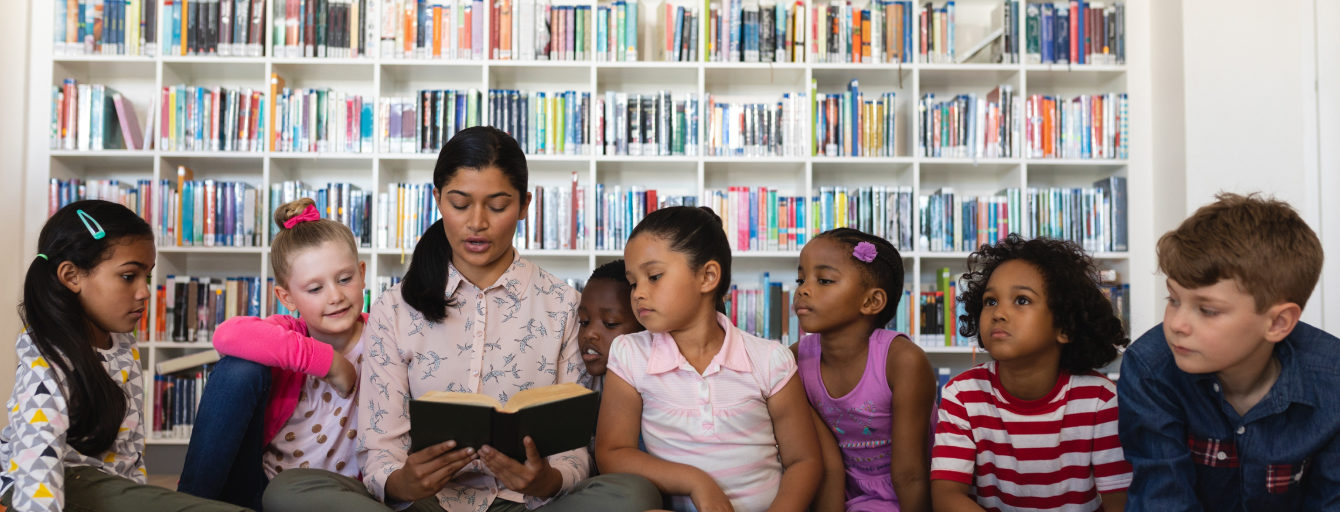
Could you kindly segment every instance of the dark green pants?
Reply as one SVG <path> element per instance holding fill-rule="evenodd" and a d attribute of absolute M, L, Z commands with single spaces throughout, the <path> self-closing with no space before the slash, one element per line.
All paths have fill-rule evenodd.
<path fill-rule="evenodd" d="M 139 484 L 120 476 L 114 476 L 89 466 L 67 466 L 65 470 L 64 492 L 65 504 L 64 510 L 68 512 L 114 512 L 118 511 L 139 512 L 233 512 L 250 510 L 225 503 L 205 499 L 155 486 Z M 12 506 L 12 487 L 0 501 L 7 509 Z"/>
<path fill-rule="evenodd" d="M 312 469 L 290 469 L 279 474 L 269 483 L 264 496 L 264 509 L 268 512 L 311 511 L 386 512 L 389 508 L 375 499 L 361 481 L 331 472 Z M 635 511 L 639 512 L 661 507 L 661 497 L 655 485 L 640 476 L 621 474 L 609 474 L 589 478 L 579 483 L 568 493 L 539 509 L 548 512 L 581 512 L 597 510 L 606 512 Z M 527 512 L 524 504 L 496 499 L 489 508 L 489 512 Z M 434 497 L 416 501 L 407 511 L 415 512 L 444 512 Z"/>

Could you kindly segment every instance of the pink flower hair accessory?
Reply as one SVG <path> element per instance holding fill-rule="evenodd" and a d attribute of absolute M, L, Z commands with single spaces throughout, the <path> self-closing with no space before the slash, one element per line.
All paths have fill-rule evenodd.
<path fill-rule="evenodd" d="M 857 244 L 853 250 L 852 255 L 857 259 L 863 262 L 868 263 L 872 262 L 877 255 L 877 249 L 875 245 L 869 242 L 862 241 Z"/>
<path fill-rule="evenodd" d="M 299 224 L 305 222 L 311 222 L 320 220 L 320 215 L 315 206 L 309 204 L 302 213 L 287 220 L 283 224 L 286 229 L 290 229 Z"/>

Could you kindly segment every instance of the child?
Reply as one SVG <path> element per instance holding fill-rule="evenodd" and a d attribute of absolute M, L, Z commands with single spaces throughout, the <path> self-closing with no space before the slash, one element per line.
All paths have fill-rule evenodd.
<path fill-rule="evenodd" d="M 967 312 L 959 317 L 962 335 L 975 336 L 994 360 L 975 367 L 955 377 L 944 387 L 932 453 L 931 488 L 936 511 L 983 510 L 1048 510 L 1069 511 L 1122 510 L 1131 474 L 1118 441 L 1116 385 L 1093 370 L 1109 364 L 1128 341 L 1109 301 L 1099 292 L 1096 266 L 1078 245 L 1067 241 L 1044 239 L 1024 240 L 1014 233 L 995 245 L 985 245 L 969 256 L 965 290 L 959 297 Z"/>
<path fill-rule="evenodd" d="M 1340 404 L 1340 339 L 1298 320 L 1323 268 L 1323 248 L 1316 235 L 1288 204 L 1273 199 L 1224 193 L 1186 219 L 1178 228 L 1163 235 L 1157 245 L 1158 266 L 1167 278 L 1168 297 L 1163 324 L 1147 331 L 1124 354 L 1119 383 L 1121 440 L 1134 470 L 1128 509 L 1138 511 L 1190 510 L 1291 511 L 1340 509 Z"/>
<path fill-rule="evenodd" d="M 719 511 L 802 510 L 811 503 L 822 469 L 810 412 L 789 351 L 780 344 L 742 333 L 719 311 L 730 282 L 731 252 L 719 218 L 707 208 L 669 207 L 648 214 L 632 231 L 625 253 L 632 305 L 646 332 L 621 336 L 611 346 L 597 436 L 597 462 L 604 471 L 644 475 L 671 497 L 675 510 Z M 637 449 L 639 431 L 649 453 Z"/>
<path fill-rule="evenodd" d="M 498 129 L 480 126 L 462 130 L 443 146 L 433 174 L 434 198 L 442 218 L 430 226 L 418 242 L 403 281 L 380 295 L 368 319 L 367 350 L 360 379 L 359 458 L 362 463 L 362 480 L 301 469 L 284 471 L 272 482 L 265 495 L 266 509 L 363 511 L 414 506 L 421 510 L 473 511 L 570 510 L 645 510 L 659 505 L 659 496 L 650 482 L 626 475 L 603 475 L 588 479 L 589 456 L 583 447 L 542 458 L 527 436 L 527 459 L 515 460 L 486 445 L 477 451 L 448 441 L 409 454 L 409 400 L 435 390 L 483 393 L 506 402 L 510 394 L 533 387 L 582 380 L 584 372 L 577 341 L 577 292 L 519 255 L 512 245 L 518 221 L 524 219 L 530 199 L 526 159 L 516 141 Z"/>
<path fill-rule="evenodd" d="M 874 511 L 926 511 L 930 510 L 929 479 L 930 419 L 935 400 L 936 381 L 925 353 L 903 333 L 881 329 L 894 317 L 903 288 L 903 267 L 900 253 L 886 240 L 854 229 L 840 228 L 823 233 L 806 244 L 801 252 L 793 304 L 801 329 L 808 333 L 792 349 L 797 356 L 800 376 L 810 403 L 837 440 L 845 470 L 845 510 Z"/>
<path fill-rule="evenodd" d="M 143 395 L 140 355 L 132 332 L 144 315 L 150 294 L 147 284 L 156 261 L 152 230 L 146 222 L 124 206 L 106 201 L 82 200 L 59 209 L 39 232 L 38 253 L 26 272 L 20 316 L 26 327 L 16 342 L 17 364 L 14 389 L 7 404 L 8 424 L 0 433 L 0 460 L 6 463 L 0 482 L 1 501 L 7 509 L 27 511 L 91 510 L 108 511 L 241 510 L 234 506 L 145 485 Z"/>
<path fill-rule="evenodd" d="M 588 374 L 591 378 L 590 388 L 598 392 L 603 389 L 603 378 L 606 373 L 607 360 L 611 343 L 618 336 L 643 331 L 644 329 L 633 313 L 630 300 L 630 287 L 626 278 L 624 260 L 619 259 L 600 266 L 591 274 L 582 293 L 578 309 L 578 336 L 579 348 Z"/>
<path fill-rule="evenodd" d="M 349 228 L 337 222 L 321 219 L 312 199 L 305 198 L 277 207 L 273 217 L 280 230 L 271 244 L 270 263 L 276 280 L 275 297 L 299 317 L 281 314 L 263 318 L 244 316 L 230 318 L 216 329 L 213 346 L 225 357 L 216 366 L 203 393 L 179 485 L 182 492 L 259 509 L 267 482 L 285 469 L 313 468 L 355 477 L 360 473 L 355 456 L 358 364 L 364 351 L 360 339 L 367 317 L 362 313 L 365 263 L 358 260 L 357 245 Z"/>

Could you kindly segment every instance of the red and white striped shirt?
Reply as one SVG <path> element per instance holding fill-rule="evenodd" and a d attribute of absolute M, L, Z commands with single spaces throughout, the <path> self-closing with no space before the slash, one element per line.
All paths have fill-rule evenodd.
<path fill-rule="evenodd" d="M 1125 491 L 1132 479 L 1131 465 L 1125 461 L 1118 434 L 1118 406 L 1115 383 L 1098 374 L 1072 375 L 1062 371 L 1053 389 L 1043 398 L 1027 401 L 1011 397 L 1000 384 L 995 360 L 975 367 L 955 377 L 944 387 L 935 434 L 931 478 L 973 485 L 977 503 L 989 511 L 1022 509 L 1073 512 L 1091 512 L 1102 508 L 1098 493 Z"/>

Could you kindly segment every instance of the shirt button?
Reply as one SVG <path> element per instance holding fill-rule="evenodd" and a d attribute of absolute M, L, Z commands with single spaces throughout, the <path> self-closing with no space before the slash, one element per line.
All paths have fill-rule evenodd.
<path fill-rule="evenodd" d="M 1219 392 L 1220 390 L 1220 386 L 1218 383 L 1214 383 L 1212 386 L 1212 387 L 1215 392 Z"/>
<path fill-rule="evenodd" d="M 1225 451 L 1219 451 L 1216 456 L 1217 459 L 1221 461 L 1226 460 L 1228 457 Z"/>
<path fill-rule="evenodd" d="M 1237 434 L 1240 435 L 1244 434 L 1246 429 L 1245 430 L 1245 426 L 1239 426 L 1236 431 Z"/>

